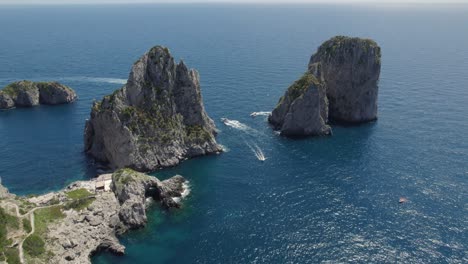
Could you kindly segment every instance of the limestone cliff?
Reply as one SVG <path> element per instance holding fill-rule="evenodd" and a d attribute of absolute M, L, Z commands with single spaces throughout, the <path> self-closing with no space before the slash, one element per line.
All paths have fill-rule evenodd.
<path fill-rule="evenodd" d="M 217 144 L 215 138 L 216 130 L 213 122 L 206 113 L 203 105 L 199 81 L 199 76 L 196 70 L 189 70 L 183 62 L 176 64 L 168 49 L 160 46 L 156 46 L 142 56 L 133 66 L 126 85 L 93 105 L 90 119 L 86 122 L 84 139 L 86 152 L 99 161 L 106 163 L 113 169 L 127 167 L 142 171 L 151 171 L 161 167 L 175 166 L 183 159 L 217 152 L 221 151 L 221 147 Z"/>
<path fill-rule="evenodd" d="M 33 82 L 24 80 L 26 81 L 21 81 L 12 83 L 0 90 L 0 109 L 8 109 L 16 107 L 29 107 L 41 104 L 48 104 L 52 105 L 70 103 L 76 100 L 77 96 L 73 89 L 56 82 Z"/>
<path fill-rule="evenodd" d="M 293 136 L 326 135 L 331 133 L 331 129 L 328 123 L 329 119 L 333 121 L 351 123 L 358 123 L 371 121 L 377 119 L 377 105 L 378 83 L 380 72 L 380 48 L 373 40 L 338 36 L 323 43 L 315 54 L 311 57 L 307 72 L 286 91 L 269 117 L 269 121 L 282 135 Z"/>
<path fill-rule="evenodd" d="M 331 133 L 331 128 L 327 125 L 328 117 L 328 102 L 325 93 L 325 84 L 312 73 L 306 72 L 302 77 L 289 87 L 284 96 L 280 100 L 277 106 L 269 117 L 269 121 L 280 131 L 282 135 L 291 136 L 326 135 Z"/>
<path fill-rule="evenodd" d="M 316 64 L 321 64 L 321 73 L 327 85 L 327 95 L 329 102 L 329 115 L 331 120 L 342 122 L 355 123 L 367 122 L 377 119 L 377 110 L 378 82 L 380 74 L 381 64 L 381 50 L 377 43 L 369 39 L 353 38 L 341 36 L 337 36 L 327 41 L 320 46 L 317 52 L 310 58 L 309 68 L 314 68 Z"/>

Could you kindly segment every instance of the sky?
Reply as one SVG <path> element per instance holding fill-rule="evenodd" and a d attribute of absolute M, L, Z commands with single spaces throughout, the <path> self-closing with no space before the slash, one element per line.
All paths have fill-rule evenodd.
<path fill-rule="evenodd" d="M 269 3 L 273 4 L 278 3 L 371 3 L 375 4 L 380 3 L 409 3 L 407 2 L 424 4 L 435 3 L 468 3 L 468 0 L 0 0 L 0 4 L 66 4 L 116 4 L 139 3 Z"/>

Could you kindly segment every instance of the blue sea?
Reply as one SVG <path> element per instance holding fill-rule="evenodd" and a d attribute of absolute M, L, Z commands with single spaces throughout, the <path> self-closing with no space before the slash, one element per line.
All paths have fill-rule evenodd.
<path fill-rule="evenodd" d="M 173 168 L 159 171 L 153 174 L 163 179 L 179 173 L 190 181 L 191 191 L 181 210 L 163 211 L 156 207 L 148 210 L 149 222 L 147 228 L 130 232 L 119 238 L 127 249 L 127 255 L 118 257 L 105 252 L 94 256 L 93 263 L 430 263 L 468 263 L 468 5 L 345 6 L 321 5 L 167 5 L 65 6 L 0 6 L 0 86 L 19 80 L 57 80 L 76 89 L 80 100 L 70 105 L 33 107 L 0 112 L 0 174 L 3 184 L 19 195 L 43 193 L 59 189 L 76 180 L 89 179 L 97 174 L 96 166 L 83 154 L 83 129 L 93 101 L 99 99 L 124 85 L 133 62 L 154 45 L 166 45 L 172 54 L 200 72 L 205 107 L 220 131 L 217 140 L 228 149 L 224 154 L 193 159 Z M 377 122 L 351 127 L 333 126 L 334 136 L 294 140 L 278 136 L 268 125 L 265 116 L 250 117 L 251 112 L 271 111 L 287 87 L 305 71 L 310 56 L 322 42 L 336 35 L 367 37 L 376 40 L 382 48 L 382 68 L 379 97 L 379 118 Z M 235 127 L 224 126 L 221 117 L 239 121 Z M 252 149 L 265 154 L 266 162 L 260 162 Z M 407 197 L 408 203 L 399 204 L 399 197 Z"/>

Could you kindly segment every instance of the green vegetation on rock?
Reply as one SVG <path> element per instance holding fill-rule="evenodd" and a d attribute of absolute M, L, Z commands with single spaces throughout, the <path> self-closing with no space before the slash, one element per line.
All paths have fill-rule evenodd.
<path fill-rule="evenodd" d="M 17 248 L 6 248 L 4 252 L 5 261 L 9 264 L 20 264 L 21 262 L 19 256 L 19 252 Z M 1 259 L 4 256 L 0 256 L 0 261 Z"/>
<path fill-rule="evenodd" d="M 85 197 L 87 198 L 83 198 L 70 201 L 65 204 L 64 207 L 65 210 L 74 209 L 74 210 L 79 211 L 86 208 L 94 202 L 95 198 L 96 197 Z"/>
<path fill-rule="evenodd" d="M 32 230 L 31 223 L 29 219 L 25 218 L 22 219 L 23 228 L 26 233 L 30 233 Z"/>
<path fill-rule="evenodd" d="M 186 134 L 188 139 L 193 141 L 202 140 L 210 140 L 211 136 L 209 132 L 206 131 L 202 126 L 198 125 L 194 125 L 190 126 L 186 126 Z"/>
<path fill-rule="evenodd" d="M 15 82 L 8 85 L 3 88 L 2 91 L 6 94 L 10 95 L 12 97 L 16 97 L 19 93 L 19 91 L 27 91 L 37 89 L 37 88 L 34 83 L 35 82 L 28 81 L 24 80 L 26 81 Z"/>
<path fill-rule="evenodd" d="M 47 225 L 57 220 L 62 219 L 66 216 L 62 213 L 62 206 L 58 205 L 49 207 L 45 208 L 42 208 L 35 211 L 34 210 L 35 218 L 35 234 L 37 234 L 41 236 L 46 233 L 47 227 Z"/>
<path fill-rule="evenodd" d="M 310 86 L 310 85 L 314 84 L 316 85 L 320 85 L 320 83 L 314 75 L 308 72 L 306 72 L 301 78 L 293 83 L 288 89 L 288 94 L 290 98 L 291 101 L 293 101 L 297 98 L 304 94 Z"/>
<path fill-rule="evenodd" d="M 33 234 L 28 237 L 25 240 L 23 244 L 23 248 L 28 255 L 34 257 L 40 256 L 41 254 L 45 253 L 45 243 L 43 239 L 39 236 L 35 234 Z"/>
<path fill-rule="evenodd" d="M 7 247 L 13 243 L 12 239 L 8 239 L 8 232 L 20 229 L 19 228 L 19 222 L 18 218 L 14 216 L 9 214 L 6 210 L 0 207 L 0 261 L 8 261 L 8 263 L 19 263 L 18 254 L 16 249 Z"/>
<path fill-rule="evenodd" d="M 77 189 L 76 190 L 70 191 L 66 193 L 69 198 L 72 199 L 77 200 L 75 199 L 80 199 L 89 197 L 89 196 L 93 194 L 91 193 L 87 190 L 88 189 L 83 188 Z"/>
<path fill-rule="evenodd" d="M 68 198 L 73 199 L 65 204 L 64 207 L 65 210 L 73 209 L 78 211 L 88 207 L 95 199 L 96 198 L 92 196 L 94 195 L 88 191 L 88 190 L 84 188 L 80 188 L 66 193 L 68 197 Z"/>

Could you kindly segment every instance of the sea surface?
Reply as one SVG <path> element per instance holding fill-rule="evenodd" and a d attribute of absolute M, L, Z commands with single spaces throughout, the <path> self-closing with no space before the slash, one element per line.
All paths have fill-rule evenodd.
<path fill-rule="evenodd" d="M 0 87 L 16 80 L 56 80 L 75 88 L 80 99 L 72 105 L 34 107 L 0 112 L 0 174 L 3 184 L 19 195 L 43 193 L 60 189 L 75 180 L 88 179 L 96 175 L 96 167 L 83 153 L 83 128 L 93 100 L 99 100 L 124 84 L 133 62 L 153 45 L 166 45 L 177 59 L 183 58 L 187 64 L 200 72 L 205 107 L 220 130 L 218 141 L 228 149 L 224 154 L 193 159 L 173 168 L 160 171 L 153 174 L 163 179 L 179 173 L 190 180 L 191 190 L 182 210 L 162 211 L 154 205 L 148 212 L 149 222 L 147 228 L 130 232 L 119 238 L 127 248 L 127 255 L 118 257 L 105 252 L 94 256 L 93 263 L 350 263 L 468 263 L 468 5 L 385 6 L 271 5 L 119 5 L 113 6 L 0 6 Z M 379 98 L 379 121 L 352 127 L 333 126 L 334 136 L 293 140 L 278 136 L 268 125 L 265 116 L 250 117 L 251 112 L 271 111 L 287 87 L 305 71 L 310 56 L 322 42 L 335 35 L 368 37 L 377 41 L 382 47 L 382 69 Z M 236 121 L 227 126 L 220 122 L 221 117 Z M 398 204 L 399 197 L 407 197 L 408 203 Z M 263 163 L 257 159 L 261 151 L 266 158 Z"/>

